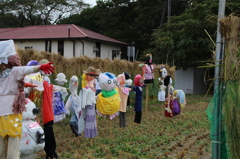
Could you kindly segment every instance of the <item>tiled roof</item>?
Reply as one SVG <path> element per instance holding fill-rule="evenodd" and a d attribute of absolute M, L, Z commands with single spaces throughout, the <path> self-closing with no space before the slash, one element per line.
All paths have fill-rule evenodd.
<path fill-rule="evenodd" d="M 75 25 L 73 24 L 65 24 L 61 25 L 47 25 L 29 26 L 21 28 L 0 28 L 0 40 L 12 39 L 15 40 L 21 40 L 48 39 L 66 39 L 70 37 L 71 39 L 80 38 L 82 39 L 97 40 L 113 43 L 124 45 L 128 45 L 127 43 L 120 41 L 117 40 L 103 35 L 89 30 Z M 69 26 L 70 28 L 70 35 L 69 32 Z"/>

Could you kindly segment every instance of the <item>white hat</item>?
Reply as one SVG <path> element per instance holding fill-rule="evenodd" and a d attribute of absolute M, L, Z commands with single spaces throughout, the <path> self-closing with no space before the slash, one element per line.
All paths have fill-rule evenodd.
<path fill-rule="evenodd" d="M 16 53 L 16 52 L 13 40 L 9 40 L 5 41 L 0 41 L 0 63 L 1 65 L 3 63 L 8 64 L 8 57 L 12 55 L 15 55 Z"/>
<path fill-rule="evenodd" d="M 54 80 L 57 82 L 67 82 L 66 77 L 64 73 L 58 73 L 57 76 L 58 77 Z"/>

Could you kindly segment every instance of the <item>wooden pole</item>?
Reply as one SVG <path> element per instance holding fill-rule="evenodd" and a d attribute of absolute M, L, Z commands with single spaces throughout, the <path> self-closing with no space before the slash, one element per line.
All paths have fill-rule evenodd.
<path fill-rule="evenodd" d="M 149 95 L 148 90 L 148 84 L 146 84 L 146 113 L 148 109 L 148 93 Z"/>
<path fill-rule="evenodd" d="M 90 138 L 90 146 L 93 146 L 93 138 Z"/>
<path fill-rule="evenodd" d="M 109 121 L 110 133 L 110 137 L 112 140 L 112 136 L 111 123 L 111 118 Z"/>

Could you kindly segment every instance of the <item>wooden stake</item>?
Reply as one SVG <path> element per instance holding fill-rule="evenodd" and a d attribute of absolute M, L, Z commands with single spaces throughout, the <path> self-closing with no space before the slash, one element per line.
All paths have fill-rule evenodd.
<path fill-rule="evenodd" d="M 149 95 L 148 90 L 148 84 L 146 84 L 146 113 L 148 109 L 148 93 Z"/>
<path fill-rule="evenodd" d="M 111 130 L 112 132 L 111 127 L 111 119 L 109 120 L 110 124 L 109 122 L 110 132 L 110 138 L 113 138 L 111 137 L 112 135 L 112 134 Z"/>
<path fill-rule="evenodd" d="M 93 146 L 93 138 L 90 138 L 90 146 Z"/>

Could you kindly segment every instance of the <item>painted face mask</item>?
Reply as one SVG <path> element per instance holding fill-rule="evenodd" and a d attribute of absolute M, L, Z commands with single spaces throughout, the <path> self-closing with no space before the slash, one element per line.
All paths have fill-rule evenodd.
<path fill-rule="evenodd" d="M 152 56 L 150 56 L 149 59 L 149 63 L 152 63 Z"/>

